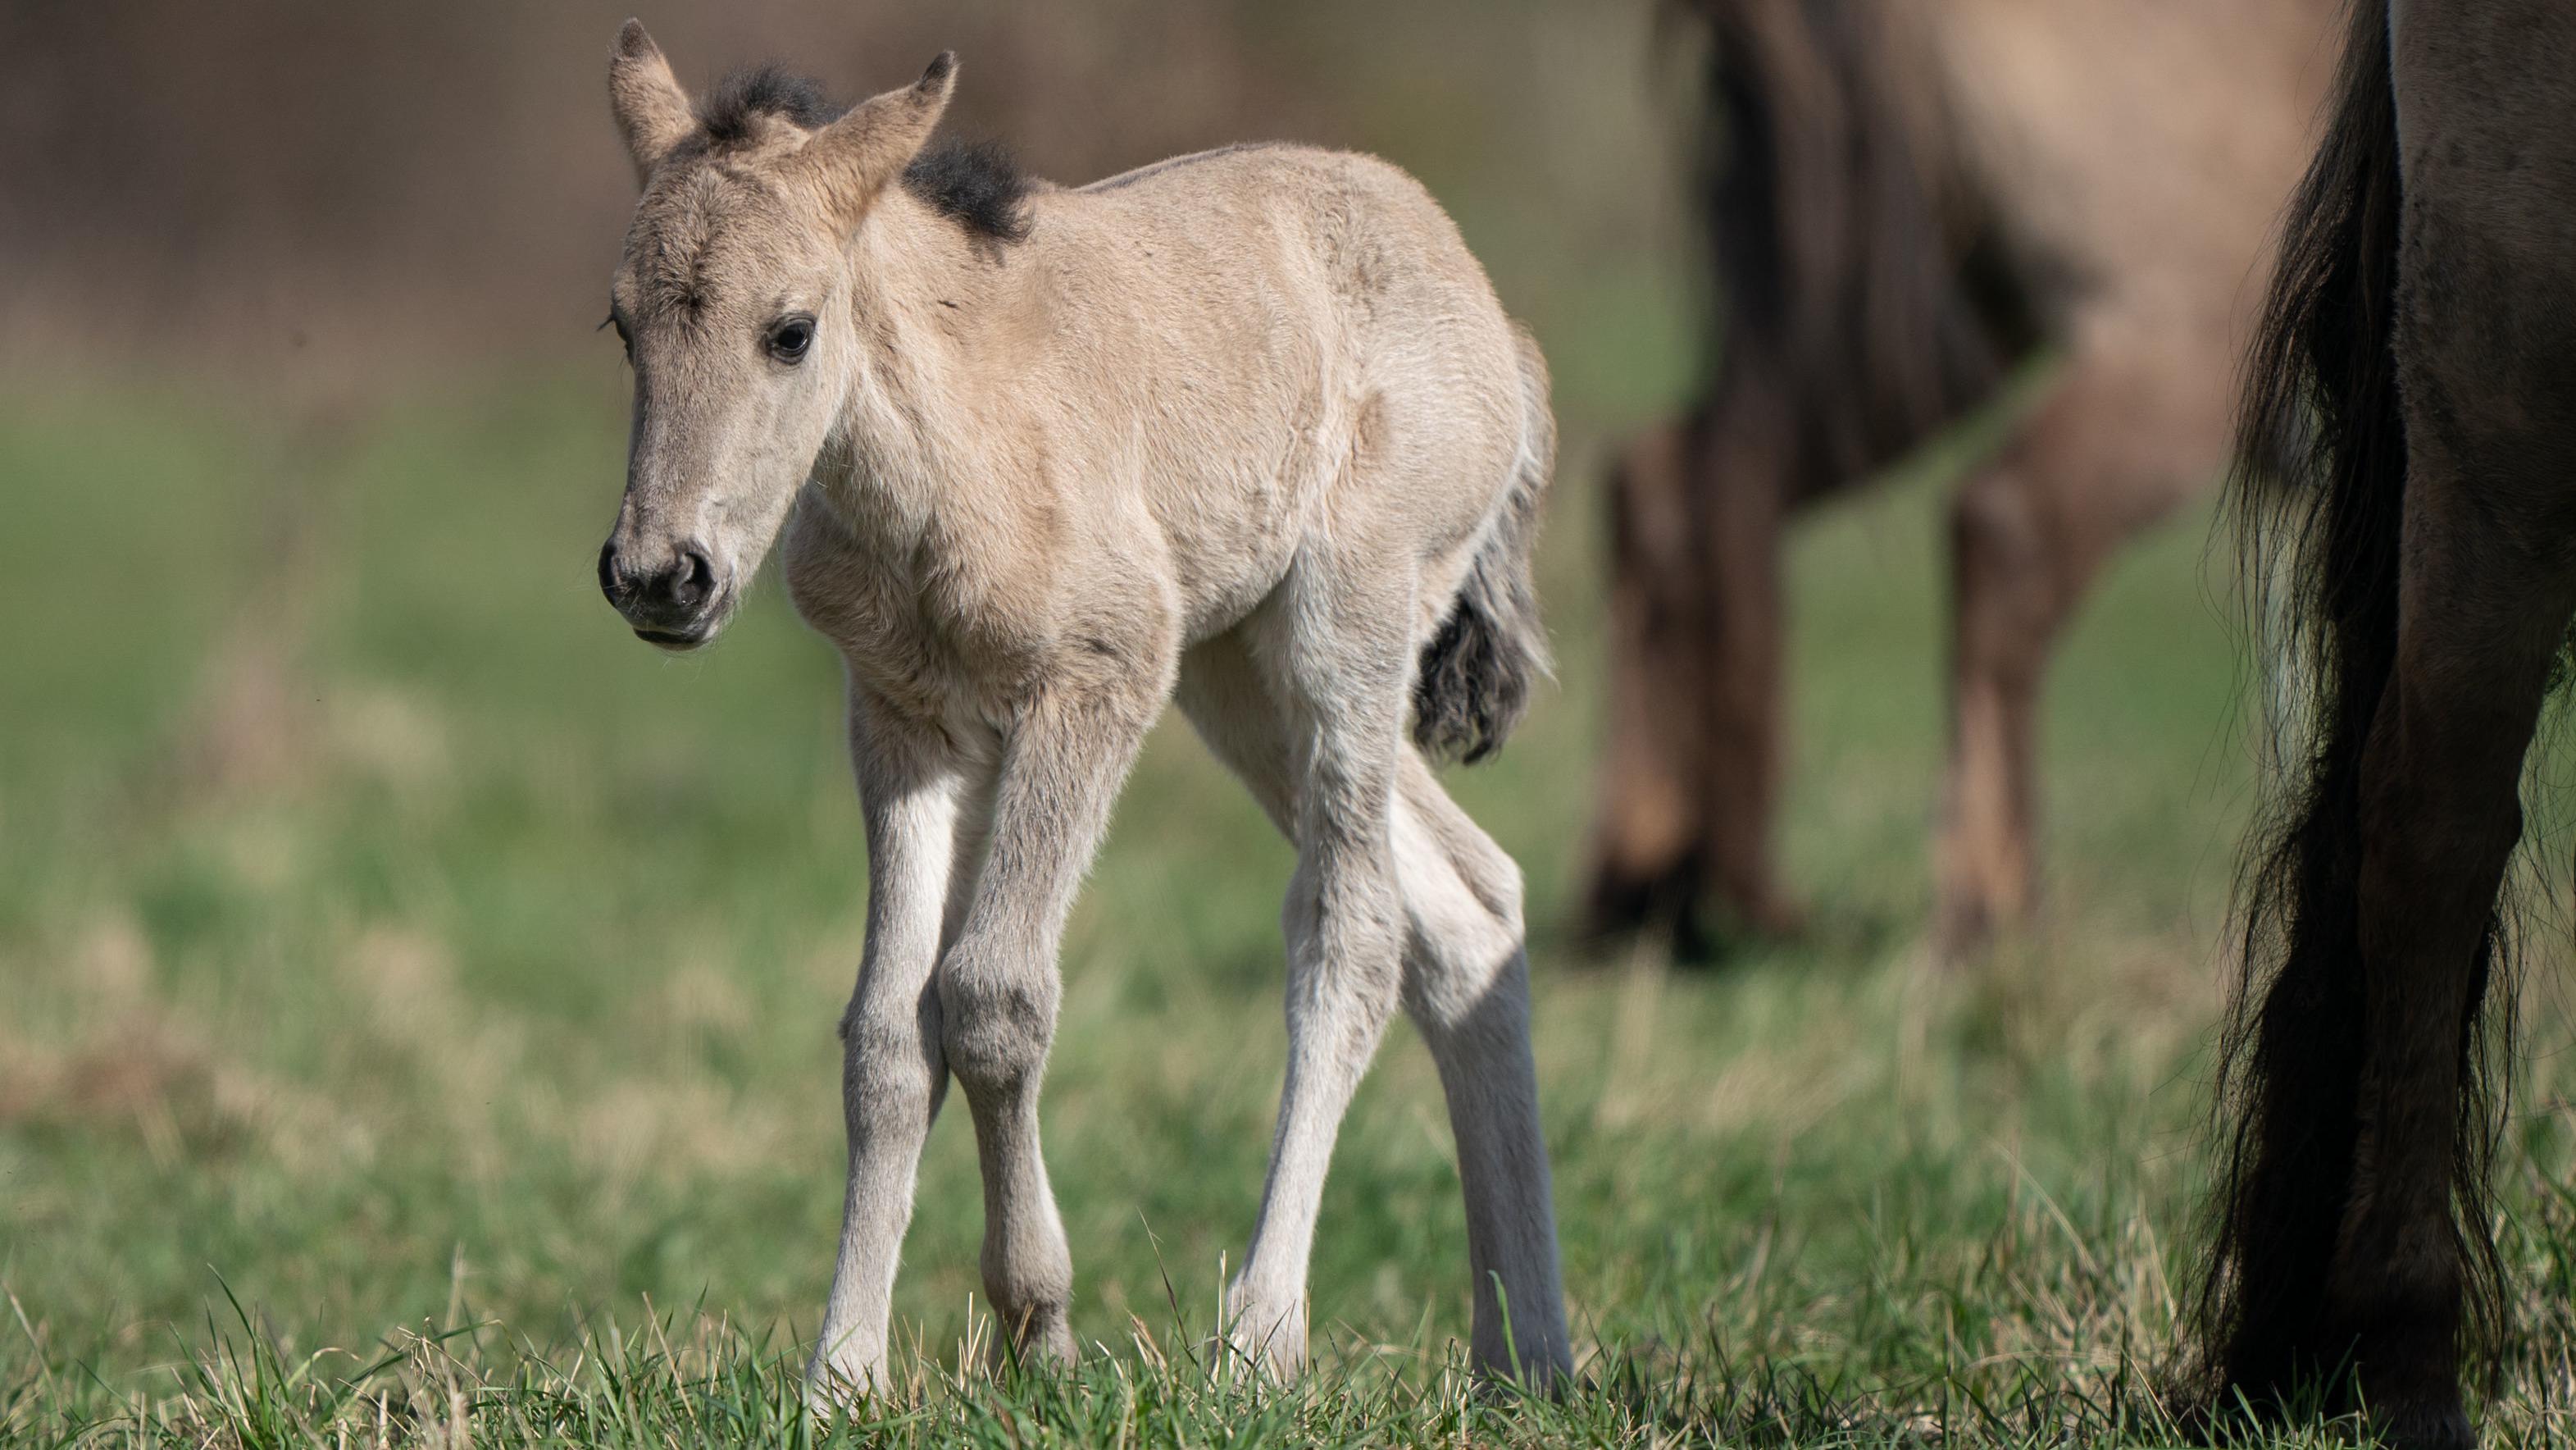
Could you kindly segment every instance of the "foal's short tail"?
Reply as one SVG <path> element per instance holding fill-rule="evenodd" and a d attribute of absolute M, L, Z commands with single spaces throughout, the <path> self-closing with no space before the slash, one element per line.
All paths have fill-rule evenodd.
<path fill-rule="evenodd" d="M 2370 997 L 2358 929 L 2363 754 L 2395 663 L 2407 452 L 2393 349 L 2401 182 L 2384 2 L 2356 3 L 2328 131 L 2287 215 L 2272 292 L 2248 365 L 2233 493 L 2255 599 L 2284 604 L 2275 656 L 2304 674 L 2306 706 L 2277 721 L 2279 771 L 2239 889 L 2244 958 L 2221 1049 L 2221 1166 L 2213 1245 L 2196 1315 L 2202 1356 L 2195 1390 L 2207 1400 L 2275 1405 L 2304 1383 L 2334 1393 L 2351 1332 L 2322 1319 L 2338 1227 L 2352 1196 Z M 2452 1235 L 2467 1284 L 2470 1339 L 2493 1346 L 2500 1324 L 2500 1268 L 2483 1227 L 2489 1212 L 2488 1166 L 2503 1092 L 2489 1045 L 2510 1034 L 2510 983 L 2485 991 L 2505 946 L 2494 921 L 2479 948 L 2479 978 L 2460 1052 L 2459 1155 L 2451 1189 Z"/>
<path fill-rule="evenodd" d="M 1418 746 L 1431 756 L 1477 763 L 1499 749 L 1525 709 L 1534 682 L 1551 671 L 1531 565 L 1543 495 L 1553 475 L 1556 442 L 1546 365 L 1532 337 L 1516 326 L 1522 390 L 1523 433 L 1506 496 L 1443 624 L 1422 650 L 1415 689 L 1413 735 Z"/>

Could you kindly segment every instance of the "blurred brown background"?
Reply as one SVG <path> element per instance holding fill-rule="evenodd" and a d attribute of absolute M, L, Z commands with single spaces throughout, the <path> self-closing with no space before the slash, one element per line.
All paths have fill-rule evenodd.
<path fill-rule="evenodd" d="M 244 6 L 145 0 L 91 6 L 18 0 L 0 16 L 0 366 L 53 368 L 68 359 L 249 382 L 403 376 L 460 363 L 611 354 L 589 338 L 633 185 L 603 101 L 606 46 L 635 0 L 357 4 L 278 0 Z M 1264 3 L 1260 0 L 1110 0 L 1097 4 L 690 3 L 646 5 L 641 14 L 693 88 L 739 65 L 776 58 L 849 99 L 908 80 L 940 48 L 958 50 L 966 72 L 951 131 L 1006 141 L 1036 174 L 1073 184 L 1176 153 L 1252 138 L 1289 138 L 1382 151 L 1425 177 L 1459 213 L 1513 307 L 1534 320 L 1614 306 L 1637 315 L 1650 357 L 1681 351 L 1680 312 L 1670 306 L 1673 145 L 1684 87 L 1648 84 L 1654 30 L 1643 3 Z"/>

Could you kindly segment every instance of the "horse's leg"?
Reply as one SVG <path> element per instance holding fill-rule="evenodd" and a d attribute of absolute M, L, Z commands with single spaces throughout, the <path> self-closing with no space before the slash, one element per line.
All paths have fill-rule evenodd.
<path fill-rule="evenodd" d="M 1547 1152 L 1541 1128 L 1532 1046 L 1520 873 L 1509 857 L 1449 798 L 1422 757 L 1408 750 L 1401 757 L 1393 839 L 1409 928 L 1405 958 L 1404 1003 L 1435 1058 L 1448 1102 L 1464 1194 L 1474 1297 L 1472 1348 L 1477 1364 L 1488 1372 L 1544 1384 L 1571 1374 Z"/>
<path fill-rule="evenodd" d="M 1792 503 L 1786 406 L 1763 390 L 1739 385 L 1700 427 L 1689 457 L 1691 502 L 1702 569 L 1699 633 L 1706 650 L 1700 724 L 1702 739 L 1697 807 L 1704 850 L 1697 931 L 1742 932 L 1773 938 L 1795 935 L 1801 916 L 1775 875 L 1772 837 L 1783 759 L 1781 736 L 1785 627 L 1782 594 L 1786 518 Z"/>
<path fill-rule="evenodd" d="M 2463 1242 L 2488 1243 L 2482 1186 L 2461 1173 L 2482 1163 L 2458 1130 L 2487 1131 L 2481 1115 L 2464 1111 L 2491 948 L 2487 938 L 2504 870 L 2520 835 L 2519 772 L 2576 596 L 2576 419 L 2569 414 L 2576 335 L 2576 261 L 2566 242 L 2576 210 L 2576 140 L 2564 127 L 2576 23 L 2561 6 L 2509 0 L 2471 7 L 2397 7 L 2392 58 L 2405 193 L 2395 345 L 2406 421 L 2407 463 L 2394 666 L 2362 754 L 2358 936 L 2367 1005 L 2352 1184 L 2325 1290 L 2329 1343 L 2350 1342 L 2364 1396 L 2396 1441 L 2417 1446 L 2468 1443 L 2457 1383 L 2464 1283 L 2483 1265 L 2461 1261 Z"/>
<path fill-rule="evenodd" d="M 1608 692 L 1604 750 L 1589 855 L 1583 929 L 1587 936 L 1605 943 L 1655 924 L 1669 925 L 1687 909 L 1698 887 L 1705 851 L 1700 818 L 1705 650 L 1702 642 L 1700 593 L 1710 587 L 1691 537 L 1691 426 L 1677 419 L 1642 436 L 1625 449 L 1605 480 L 1610 558 Z"/>
<path fill-rule="evenodd" d="M 1613 611 L 1612 714 L 1586 911 L 1595 934 L 1616 934 L 1665 911 L 1680 911 L 1685 937 L 1711 926 L 1778 937 L 1796 931 L 1799 915 L 1773 873 L 1771 831 L 1781 766 L 1781 554 L 1789 485 L 1781 410 L 1767 392 L 1737 384 L 1717 411 L 1681 420 L 1639 440 L 1612 480 Z"/>
<path fill-rule="evenodd" d="M 1068 1316 L 1072 1267 L 1039 1140 L 1039 1092 L 1062 993 L 1057 957 L 1066 915 L 1107 824 L 1116 794 L 1160 705 L 1169 670 L 1150 677 L 1087 686 L 1047 686 L 1023 703 L 1003 734 L 989 849 L 964 919 L 936 972 L 944 1052 L 974 1118 L 986 1213 L 981 1265 L 987 1295 L 1014 1347 L 1026 1357 L 1065 1363 L 1075 1352 Z"/>
<path fill-rule="evenodd" d="M 1254 654 L 1281 662 L 1280 691 L 1290 714 L 1297 868 L 1282 917 L 1288 948 L 1289 1058 L 1268 1176 L 1250 1247 L 1227 1297 L 1227 1338 L 1250 1362 L 1293 1373 L 1306 1359 L 1306 1273 L 1322 1189 L 1340 1122 L 1398 1001 L 1405 926 L 1392 849 L 1392 797 L 1411 672 L 1412 580 L 1335 566 L 1343 562 L 1311 552 L 1301 558 L 1256 626 L 1266 633 Z"/>
<path fill-rule="evenodd" d="M 893 1276 L 913 1202 L 918 1159 L 946 1085 L 937 999 L 929 987 L 960 878 L 971 876 L 977 797 L 975 763 L 950 750 L 937 734 L 894 717 L 853 690 L 850 706 L 850 742 L 867 829 L 870 890 L 863 964 L 840 1029 L 844 1046 L 843 1099 L 848 1141 L 846 1203 L 836 1268 L 809 1376 L 819 1400 L 882 1384 Z"/>
<path fill-rule="evenodd" d="M 1996 463 L 1963 483 L 1952 508 L 1953 630 L 1951 753 L 1936 846 L 1936 942 L 1947 955 L 1972 950 L 2027 915 L 2034 899 L 2036 716 L 2048 653 L 2092 578 L 2120 544 L 2216 479 L 2226 428 L 2225 382 L 2232 374 L 2222 351 L 2178 347 L 2079 357 Z"/>
<path fill-rule="evenodd" d="M 2435 442 L 2411 447 L 2397 662 L 2363 753 L 2358 925 L 2366 1016 L 2351 1187 L 2326 1285 L 2321 1354 L 2349 1345 L 2365 1399 L 2404 1445 L 2467 1444 L 2457 1380 L 2464 1274 L 2460 1236 L 2486 1234 L 2483 1217 L 2454 1215 L 2454 1193 L 2463 1146 L 2457 1139 L 2474 1021 L 2486 983 L 2487 934 L 2507 860 L 2521 833 L 2517 777 L 2576 592 L 2567 554 L 2573 497 L 2552 500 L 2544 512 L 2523 508 L 2468 451 Z M 2490 387 L 2491 374 L 2456 376 L 2469 389 Z"/>
<path fill-rule="evenodd" d="M 1488 1372 L 1542 1382 L 1570 1371 L 1546 1151 L 1539 1125 L 1534 1064 L 1528 1036 L 1527 972 L 1517 867 L 1445 794 L 1426 761 L 1409 749 L 1400 754 L 1393 848 L 1408 923 L 1402 999 L 1423 1033 L 1441 1072 L 1459 1152 L 1475 1290 L 1472 1350 Z M 1238 638 L 1227 636 L 1195 648 L 1184 660 L 1176 698 L 1210 748 L 1240 777 L 1276 824 L 1293 839 L 1297 781 L 1288 713 Z"/>

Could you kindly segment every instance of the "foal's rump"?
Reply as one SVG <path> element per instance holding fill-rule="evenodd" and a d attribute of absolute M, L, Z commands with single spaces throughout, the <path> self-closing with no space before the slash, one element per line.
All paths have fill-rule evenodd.
<path fill-rule="evenodd" d="M 1517 327 L 1524 412 L 1522 442 L 1507 488 L 1484 531 L 1443 618 L 1421 650 L 1414 696 L 1413 739 L 1428 754 L 1476 764 L 1501 746 L 1524 709 L 1536 678 L 1551 672 L 1533 575 L 1533 550 L 1545 490 L 1554 475 L 1555 434 L 1545 364 L 1532 336 Z"/>
<path fill-rule="evenodd" d="M 1317 227 L 1318 253 L 1354 335 L 1366 400 L 1347 487 L 1380 491 L 1385 518 L 1407 520 L 1411 536 L 1388 541 L 1415 550 L 1421 578 L 1412 737 L 1427 754 L 1476 763 L 1500 748 L 1549 665 L 1531 561 L 1545 491 L 1553 476 L 1556 438 L 1546 363 L 1529 331 L 1508 318 L 1450 218 L 1412 177 L 1374 158 L 1349 157 L 1348 213 L 1324 212 Z"/>

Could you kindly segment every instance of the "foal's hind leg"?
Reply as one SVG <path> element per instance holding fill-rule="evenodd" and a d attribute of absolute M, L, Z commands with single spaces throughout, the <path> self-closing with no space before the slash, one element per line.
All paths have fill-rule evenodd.
<path fill-rule="evenodd" d="M 1477 1365 L 1489 1373 L 1544 1383 L 1571 1373 L 1546 1146 L 1542 1135 L 1532 1046 L 1520 874 L 1511 860 L 1449 799 L 1423 758 L 1407 749 L 1401 762 L 1395 820 L 1395 852 L 1409 927 L 1403 999 L 1439 1066 L 1457 1146 L 1474 1285 L 1473 1351 Z"/>
<path fill-rule="evenodd" d="M 1299 861 L 1282 919 L 1288 945 L 1289 1059 L 1267 1183 L 1250 1247 L 1228 1297 L 1228 1341 L 1251 1362 L 1291 1373 L 1306 1360 L 1306 1275 L 1324 1179 L 1340 1122 L 1397 1004 L 1406 925 L 1393 857 L 1391 811 L 1411 667 L 1412 581 L 1341 571 L 1309 554 L 1254 623 L 1255 653 L 1282 662 L 1279 695 L 1292 722 L 1288 735 L 1292 817 Z"/>
<path fill-rule="evenodd" d="M 1440 1068 L 1459 1152 L 1474 1288 L 1473 1352 L 1480 1369 L 1542 1383 L 1571 1371 L 1545 1149 L 1538 1118 L 1517 868 L 1449 799 L 1420 755 L 1401 747 L 1392 819 L 1394 856 L 1407 924 L 1401 991 Z M 1177 699 L 1211 749 L 1236 772 L 1282 831 L 1294 839 L 1298 794 L 1290 716 L 1239 638 L 1226 637 L 1198 647 L 1184 663 Z M 1291 935 L 1311 933 L 1301 896 L 1291 900 Z"/>
<path fill-rule="evenodd" d="M 2043 671 L 2058 636 L 2097 571 L 2125 540 L 2216 480 L 2225 435 L 2227 359 L 2214 348 L 2197 369 L 2187 364 L 2198 350 L 2179 345 L 2120 357 L 2082 355 L 1998 463 L 1963 484 L 1952 511 L 1953 609 L 1952 741 L 1936 849 L 1936 941 L 1946 954 L 1972 950 L 2027 915 L 2034 901 L 2037 715 Z"/>
<path fill-rule="evenodd" d="M 2456 1208 L 2462 1164 L 2479 1162 L 2458 1131 L 2485 1125 L 2461 1111 L 2479 1043 L 2470 1032 L 2485 993 L 2492 948 L 2486 940 L 2505 866 L 2521 832 L 2518 774 L 2576 595 L 2567 549 L 2576 532 L 2576 492 L 2562 476 L 2533 477 L 2531 461 L 2576 462 L 2576 432 L 2553 422 L 2550 448 L 2526 450 L 2503 428 L 2465 447 L 2417 426 L 2410 454 L 2396 668 L 2380 701 L 2362 763 L 2358 925 L 2366 1014 L 2349 1194 L 2340 1224 L 2315 1226 L 2335 1244 L 2320 1317 L 2319 1357 L 2351 1353 L 2365 1399 L 2400 1446 L 2469 1444 L 2457 1386 L 2464 1286 L 2480 1265 L 2461 1259 L 2463 1241 L 2486 1241 L 2477 1191 Z M 2409 375 L 2410 416 L 2464 402 L 2453 417 L 2490 406 L 2505 388 L 2493 358 L 2477 357 L 2475 371 Z"/>

